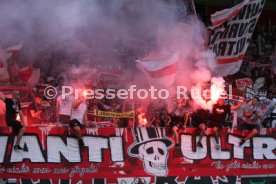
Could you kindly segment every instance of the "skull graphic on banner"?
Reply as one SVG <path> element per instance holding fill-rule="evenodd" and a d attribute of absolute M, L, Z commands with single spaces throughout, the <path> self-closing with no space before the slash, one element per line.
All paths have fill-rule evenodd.
<path fill-rule="evenodd" d="M 133 135 L 135 139 L 135 143 L 129 147 L 128 151 L 130 156 L 137 157 L 143 161 L 144 170 L 148 173 L 155 176 L 166 176 L 168 173 L 167 163 L 168 155 L 169 157 L 168 151 L 172 146 L 172 140 L 167 137 L 166 138 L 165 129 L 159 128 L 137 128 L 133 130 Z"/>

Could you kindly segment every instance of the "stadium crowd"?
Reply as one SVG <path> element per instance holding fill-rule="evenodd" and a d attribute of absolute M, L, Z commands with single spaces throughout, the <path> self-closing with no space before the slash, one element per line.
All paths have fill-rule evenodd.
<path fill-rule="evenodd" d="M 26 120 L 26 126 L 39 126 L 43 124 L 54 124 L 64 126 L 69 126 L 75 130 L 79 139 L 81 140 L 80 130 L 83 126 L 100 127 L 170 127 L 176 139 L 176 146 L 179 145 L 178 131 L 187 127 L 195 127 L 199 128 L 201 138 L 207 126 L 213 129 L 216 137 L 219 128 L 226 127 L 246 129 L 251 130 L 250 134 L 240 144 L 257 134 L 259 127 L 275 127 L 274 123 L 275 119 L 274 105 L 276 97 L 276 85 L 275 74 L 272 67 L 271 55 L 275 49 L 275 34 L 267 29 L 266 26 L 257 26 L 254 34 L 251 40 L 247 54 L 247 58 L 244 62 L 240 72 L 232 76 L 228 76 L 224 78 L 227 84 L 232 84 L 235 90 L 235 95 L 244 97 L 244 102 L 237 102 L 229 100 L 221 100 L 220 98 L 211 111 L 202 109 L 191 110 L 190 101 L 184 98 L 176 99 L 171 99 L 171 102 L 163 101 L 149 102 L 143 103 L 132 100 L 109 99 L 105 98 L 100 100 L 90 99 L 88 101 L 83 93 L 79 99 L 75 99 L 72 95 L 61 99 L 62 86 L 70 84 L 81 84 L 81 88 L 98 89 L 107 89 L 109 87 L 104 78 L 99 74 L 98 70 L 88 71 L 93 74 L 88 78 L 82 79 L 82 69 L 77 67 L 75 60 L 56 52 L 51 53 L 49 57 L 39 58 L 46 60 L 43 62 L 37 62 L 33 67 L 27 66 L 23 70 L 19 68 L 20 62 L 19 51 L 15 52 L 12 57 L 7 60 L 7 65 L 8 77 L 1 79 L 1 88 L 0 88 L 2 100 L 6 103 L 5 96 L 13 91 L 20 92 L 21 109 Z M 135 111 L 135 117 L 131 118 L 103 117 L 95 115 L 96 110 L 108 112 L 121 113 Z M 50 99 L 45 96 L 45 89 L 50 86 L 58 92 L 55 97 Z M 1 118 L 1 126 L 6 126 L 5 119 L 5 109 L 2 102 L 0 114 Z M 39 68 L 40 72 L 37 79 L 35 78 L 31 79 L 29 72 L 34 73 L 34 67 Z M 237 123 L 233 124 L 233 111 L 237 111 Z M 246 83 L 238 84 L 235 80 L 249 78 Z M 119 89 L 120 82 L 112 85 Z M 248 96 L 247 88 L 253 89 Z M 202 147 L 200 139 L 197 146 Z"/>

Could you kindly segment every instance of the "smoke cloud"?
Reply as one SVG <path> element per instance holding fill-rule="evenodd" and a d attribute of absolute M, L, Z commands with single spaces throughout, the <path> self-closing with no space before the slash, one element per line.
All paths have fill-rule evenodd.
<path fill-rule="evenodd" d="M 204 25 L 197 20 L 194 15 L 188 13 L 190 9 L 180 0 L 171 1 L 159 0 L 141 0 L 137 1 L 123 0 L 118 0 L 114 1 L 108 0 L 92 0 L 77 1 L 57 0 L 37 1 L 31 0 L 19 1 L 11 0 L 9 1 L 1 1 L 0 12 L 0 31 L 1 37 L 0 47 L 5 48 L 20 41 L 24 42 L 24 51 L 30 60 L 29 63 L 33 63 L 37 66 L 45 66 L 50 57 L 49 53 L 56 51 L 62 51 L 66 56 L 66 60 L 51 63 L 54 67 L 61 68 L 75 74 L 80 74 L 85 78 L 89 78 L 90 74 L 96 75 L 95 67 L 98 63 L 115 67 L 122 66 L 124 72 L 120 74 L 120 78 L 121 82 L 120 87 L 128 88 L 132 83 L 142 87 L 149 85 L 149 79 L 136 67 L 135 60 L 147 57 L 155 52 L 157 58 L 161 58 L 163 53 L 179 53 L 178 64 L 175 77 L 176 81 L 173 85 L 182 85 L 190 88 L 209 81 L 212 77 L 210 71 L 213 67 L 215 62 L 215 55 L 204 48 L 206 31 Z M 171 85 L 158 86 L 161 87 L 171 87 Z M 62 68 L 69 63 L 68 68 Z M 173 95 L 175 91 L 171 89 Z"/>

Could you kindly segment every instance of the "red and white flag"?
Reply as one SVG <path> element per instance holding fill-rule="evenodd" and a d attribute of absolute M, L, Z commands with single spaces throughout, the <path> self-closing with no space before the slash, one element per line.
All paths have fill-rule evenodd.
<path fill-rule="evenodd" d="M 156 53 L 154 52 L 145 58 L 135 61 L 138 63 L 138 67 L 144 71 L 151 85 L 163 86 L 168 86 L 172 85 L 175 81 L 175 77 L 177 68 L 179 52 L 172 53 L 168 53 L 164 54 L 163 52 Z"/>
<path fill-rule="evenodd" d="M 0 51 L 0 58 L 5 61 L 6 61 L 10 58 L 11 58 L 14 53 L 15 52 L 21 50 L 21 49 L 23 46 L 23 42 L 21 42 L 17 44 L 9 47 L 7 49 L 3 50 Z"/>
<path fill-rule="evenodd" d="M 7 68 L 7 64 L 8 58 L 9 60 L 12 56 L 14 52 L 18 51 L 22 48 L 23 44 L 23 42 L 20 43 L 16 45 L 12 46 L 11 46 L 6 49 L 0 49 L 0 81 L 3 82 L 9 82 L 10 78 Z"/>
<path fill-rule="evenodd" d="M 218 11 L 211 15 L 211 18 L 212 26 L 209 28 L 213 29 L 218 26 L 231 19 L 235 17 L 250 0 L 244 0 L 244 1 L 231 8 Z"/>
<path fill-rule="evenodd" d="M 9 80 L 9 74 L 7 68 L 7 60 L 9 57 L 6 52 L 5 50 L 0 49 L 0 82 L 8 82 Z"/>
<path fill-rule="evenodd" d="M 7 54 L 8 53 L 10 53 L 21 50 L 21 49 L 23 46 L 23 42 L 21 42 L 17 44 L 9 47 L 6 49 Z"/>
<path fill-rule="evenodd" d="M 189 24 L 183 23 L 178 23 L 173 25 L 169 25 L 159 24 L 158 27 L 156 46 L 156 50 L 150 53 L 144 58 L 137 60 L 137 65 L 145 74 L 150 85 L 169 88 L 172 84 L 176 83 L 176 76 L 181 69 L 180 62 L 185 59 L 190 55 L 191 49 L 195 43 L 194 34 L 196 30 L 195 26 Z"/>
<path fill-rule="evenodd" d="M 21 68 L 18 74 L 20 77 L 22 81 L 26 83 L 26 85 L 30 86 L 34 86 L 39 80 L 40 76 L 40 69 L 35 69 L 30 66 L 26 66 L 28 67 Z"/>
<path fill-rule="evenodd" d="M 5 49 L 0 49 L 0 69 L 6 68 L 6 62 L 11 56 L 12 58 L 12 54 L 16 51 L 18 51 L 22 48 L 23 44 L 22 42 L 16 45 L 12 46 L 11 46 L 4 50 Z"/>
<path fill-rule="evenodd" d="M 243 2 L 229 9 L 222 10 L 211 15 L 212 27 L 210 27 L 212 30 L 209 39 L 209 45 L 210 49 L 216 53 L 217 65 L 212 72 L 214 76 L 224 76 L 231 75 L 239 71 L 246 52 L 252 35 L 254 31 L 255 26 L 265 4 L 265 0 L 244 0 Z"/>

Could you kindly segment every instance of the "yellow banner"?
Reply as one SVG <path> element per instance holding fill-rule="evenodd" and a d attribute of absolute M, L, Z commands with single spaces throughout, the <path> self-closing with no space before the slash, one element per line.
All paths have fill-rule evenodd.
<path fill-rule="evenodd" d="M 135 118 L 135 111 L 124 112 L 120 113 L 117 112 L 103 111 L 95 109 L 94 110 L 94 115 L 97 116 L 101 117 L 114 118 Z"/>

